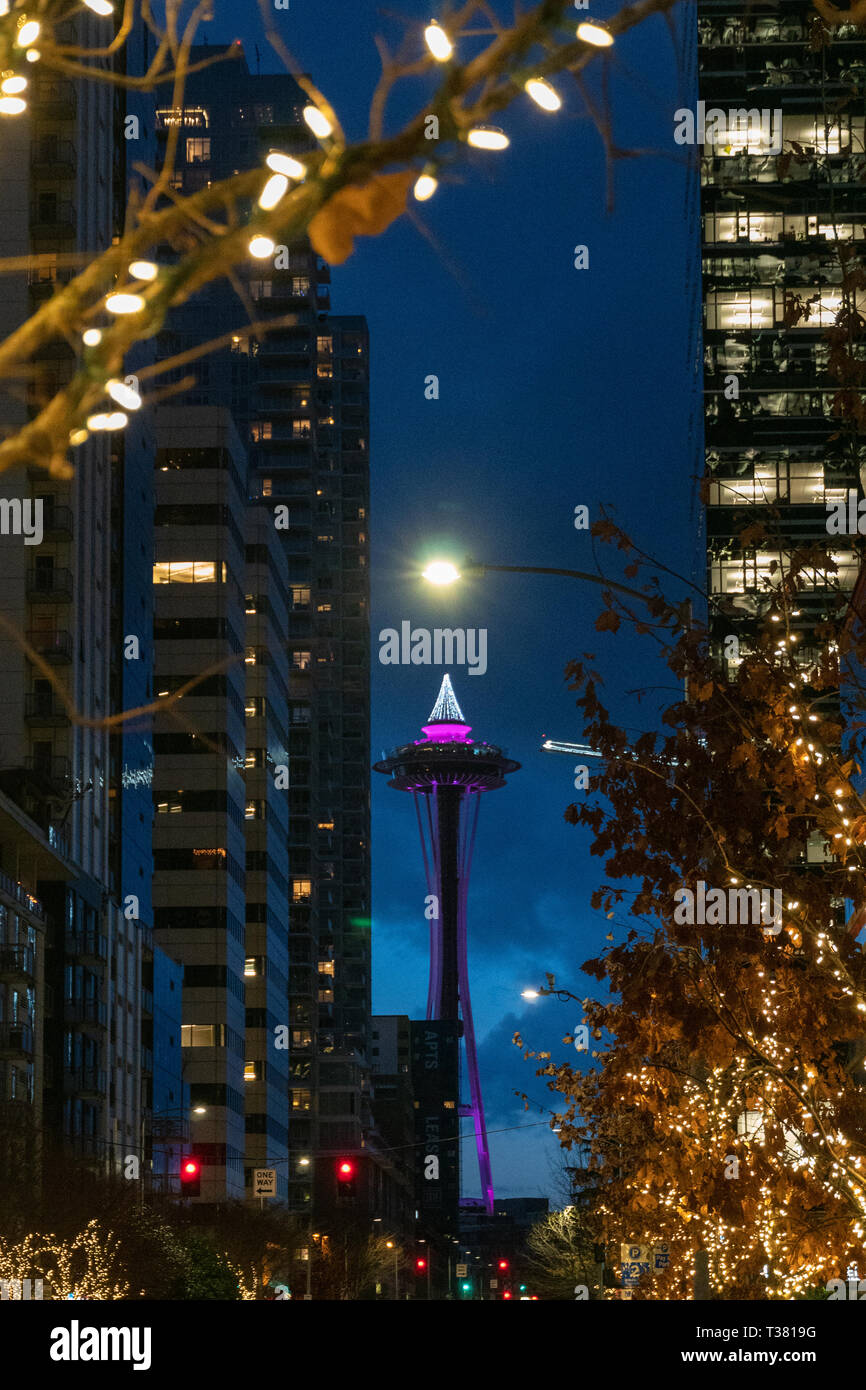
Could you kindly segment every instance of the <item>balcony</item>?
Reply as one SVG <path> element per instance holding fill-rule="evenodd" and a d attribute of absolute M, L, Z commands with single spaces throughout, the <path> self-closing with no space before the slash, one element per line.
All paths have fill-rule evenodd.
<path fill-rule="evenodd" d="M 36 83 L 34 112 L 37 116 L 57 120 L 73 120 L 77 113 L 77 93 L 72 82 L 61 79 L 47 81 L 43 80 Z"/>
<path fill-rule="evenodd" d="M 50 180 L 75 177 L 77 166 L 77 151 L 70 140 L 53 140 L 47 139 L 42 141 L 35 147 L 33 161 L 30 166 L 35 177 Z"/>
<path fill-rule="evenodd" d="M 31 1060 L 33 1056 L 33 1037 L 32 1030 L 28 1025 L 12 1023 L 1 1023 L 0 1028 L 0 1057 L 17 1060 Z"/>
<path fill-rule="evenodd" d="M 70 761 L 66 756 L 35 754 L 28 754 L 24 761 L 24 767 L 31 779 L 40 783 L 49 790 L 66 792 L 70 774 Z"/>
<path fill-rule="evenodd" d="M 75 238 L 77 231 L 77 212 L 71 200 L 47 199 L 30 207 L 30 229 L 32 238 L 51 240 Z"/>
<path fill-rule="evenodd" d="M 71 1069 L 64 1068 L 63 1083 L 64 1093 L 77 1095 L 85 1099 L 99 1099 L 105 1096 L 107 1092 L 107 1079 L 105 1071 L 95 1068 L 78 1067 Z"/>
<path fill-rule="evenodd" d="M 5 945 L 0 947 L 0 979 L 9 982 L 22 982 L 26 984 L 32 984 L 35 974 L 35 954 L 33 948 L 27 945 Z"/>
<path fill-rule="evenodd" d="M 68 664 L 72 661 L 73 649 L 72 635 L 68 631 L 56 630 L 35 631 L 31 630 L 26 633 L 27 641 L 34 651 L 47 662 L 54 665 Z"/>
<path fill-rule="evenodd" d="M 61 727 L 69 724 L 69 713 L 60 698 L 52 691 L 26 692 L 24 713 L 27 724 L 56 727 Z"/>
<path fill-rule="evenodd" d="M 73 536 L 73 516 L 72 509 L 67 506 L 46 506 L 44 507 L 43 526 L 45 538 L 71 540 Z"/>
<path fill-rule="evenodd" d="M 93 999 L 64 1000 L 64 1022 L 76 1026 L 97 1029 L 105 1029 L 107 1017 L 106 1005 L 101 1001 Z"/>
<path fill-rule="evenodd" d="M 0 870 L 0 890 L 13 900 L 21 904 L 29 914 L 41 919 L 45 916 L 44 910 L 38 900 L 34 897 L 19 883 Z"/>
<path fill-rule="evenodd" d="M 106 962 L 108 958 L 108 945 L 107 936 L 95 932 L 66 932 L 64 939 L 64 947 L 66 954 L 88 965 L 96 965 Z"/>
<path fill-rule="evenodd" d="M 26 596 L 32 602 L 71 602 L 73 597 L 73 577 L 68 569 L 48 567 L 29 570 L 26 583 Z"/>

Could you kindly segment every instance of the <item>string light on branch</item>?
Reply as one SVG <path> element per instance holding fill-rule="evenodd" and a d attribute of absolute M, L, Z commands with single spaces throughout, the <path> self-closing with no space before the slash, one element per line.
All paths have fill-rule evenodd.
<path fill-rule="evenodd" d="M 19 22 L 18 31 L 16 35 L 15 42 L 19 47 L 26 48 L 33 44 L 39 36 L 41 29 L 39 21 L 35 20 L 27 20 L 23 14 Z"/>
<path fill-rule="evenodd" d="M 453 53 L 453 46 L 445 30 L 434 20 L 427 25 L 424 31 L 424 37 L 427 48 L 436 61 L 443 62 L 448 61 Z"/>
<path fill-rule="evenodd" d="M 83 0 L 84 4 L 93 12 L 102 17 L 107 17 L 113 13 L 114 7 L 110 0 Z"/>
<path fill-rule="evenodd" d="M 333 127 L 328 117 L 315 106 L 308 105 L 303 108 L 303 117 L 308 127 L 318 139 L 324 139 L 331 135 Z"/>
<path fill-rule="evenodd" d="M 279 151 L 271 150 L 266 158 L 266 166 L 275 173 L 281 174 L 291 179 L 300 180 L 306 176 L 306 167 L 297 160 Z"/>
<path fill-rule="evenodd" d="M 17 115 L 23 113 L 26 109 L 27 103 L 21 98 L 13 96 L 0 96 L 0 114 L 9 115 Z"/>
<path fill-rule="evenodd" d="M 141 407 L 142 399 L 138 392 L 124 382 L 112 379 L 106 382 L 106 390 L 110 397 L 119 405 L 129 410 L 136 410 Z"/>
<path fill-rule="evenodd" d="M 130 293 L 119 292 L 110 294 L 105 301 L 106 308 L 112 313 L 122 315 L 140 312 L 144 308 L 145 302 L 142 296 Z"/>
<path fill-rule="evenodd" d="M 589 22 L 585 21 L 578 26 L 576 33 L 577 38 L 584 42 L 597 47 L 608 47 L 613 44 L 614 38 L 606 25 L 598 21 Z"/>
<path fill-rule="evenodd" d="M 88 328 L 82 335 L 82 340 L 85 345 L 89 347 L 97 346 L 102 341 L 102 331 L 97 328 Z"/>
<path fill-rule="evenodd" d="M 419 201 L 427 201 L 432 197 L 438 187 L 438 181 L 431 169 L 425 169 L 421 174 L 416 181 L 413 189 L 414 197 Z"/>
<path fill-rule="evenodd" d="M 92 431 L 113 431 L 124 428 L 128 422 L 128 416 L 122 411 L 106 413 L 96 413 L 87 418 L 87 428 Z"/>
<path fill-rule="evenodd" d="M 250 241 L 248 247 L 250 255 L 257 259 L 265 259 L 274 253 L 275 249 L 275 244 L 271 238 L 263 235 L 256 235 Z"/>
<path fill-rule="evenodd" d="M 28 81 L 25 77 L 8 72 L 3 74 L 0 84 L 0 91 L 5 95 L 17 95 L 24 91 L 28 85 Z"/>
<path fill-rule="evenodd" d="M 502 150 L 508 147 L 510 142 L 508 137 L 501 129 L 491 126 L 475 126 L 468 132 L 467 141 L 472 147 L 488 150 Z"/>
<path fill-rule="evenodd" d="M 525 84 L 525 89 L 527 93 L 536 104 L 544 110 L 552 112 L 560 109 L 562 104 L 561 99 L 551 84 L 540 78 L 531 78 Z"/>
<path fill-rule="evenodd" d="M 27 61 L 32 63 L 40 60 L 41 56 L 41 52 L 35 48 L 29 47 L 26 52 L 25 57 Z"/>
<path fill-rule="evenodd" d="M 289 186 L 289 179 L 284 173 L 274 173 L 267 181 L 258 200 L 258 205 L 265 210 L 270 210 L 277 206 L 284 196 Z"/>
<path fill-rule="evenodd" d="M 155 263 L 145 260 L 136 260 L 129 265 L 128 272 L 130 278 L 145 281 L 152 281 L 157 277 L 159 268 Z"/>
<path fill-rule="evenodd" d="M 89 431 L 84 428 L 78 428 L 71 432 L 69 438 L 69 442 L 71 446 L 76 447 L 84 443 L 89 436 Z"/>

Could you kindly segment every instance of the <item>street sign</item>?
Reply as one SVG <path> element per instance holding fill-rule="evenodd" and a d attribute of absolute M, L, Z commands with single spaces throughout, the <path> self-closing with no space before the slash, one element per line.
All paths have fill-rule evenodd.
<path fill-rule="evenodd" d="M 490 1289 L 498 1289 L 498 1279 L 490 1279 Z"/>
<path fill-rule="evenodd" d="M 668 1244 L 664 1243 L 654 1247 L 653 1253 L 654 1263 L 654 1268 L 657 1270 L 667 1269 L 669 1267 L 670 1253 Z"/>
<path fill-rule="evenodd" d="M 624 1296 L 631 1297 L 630 1292 L 639 1282 L 641 1277 L 649 1273 L 652 1266 L 652 1251 L 649 1246 L 621 1244 L 621 1273 Z"/>
<path fill-rule="evenodd" d="M 464 1263 L 457 1263 L 455 1269 L 456 1273 L 456 1277 L 465 1277 L 468 1272 L 468 1266 Z"/>
<path fill-rule="evenodd" d="M 271 1168 L 254 1169 L 254 1195 L 261 1198 L 276 1196 L 276 1170 Z"/>

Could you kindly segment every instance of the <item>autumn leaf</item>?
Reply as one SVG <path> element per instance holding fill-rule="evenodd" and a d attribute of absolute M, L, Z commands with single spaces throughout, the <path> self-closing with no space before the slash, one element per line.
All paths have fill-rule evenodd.
<path fill-rule="evenodd" d="M 613 610 L 607 609 L 596 619 L 595 626 L 596 631 L 607 631 L 616 632 L 620 626 L 620 618 Z"/>
<path fill-rule="evenodd" d="M 409 187 L 415 177 L 414 171 L 401 171 L 396 173 L 377 175 L 364 185 L 353 185 L 339 191 L 316 213 L 309 223 L 309 237 L 315 251 L 331 264 L 341 264 L 352 254 L 354 237 L 361 235 L 379 235 L 404 211 Z"/>

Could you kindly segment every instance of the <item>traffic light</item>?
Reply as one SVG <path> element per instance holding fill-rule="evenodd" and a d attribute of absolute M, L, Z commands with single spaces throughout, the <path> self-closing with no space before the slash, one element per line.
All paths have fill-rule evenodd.
<path fill-rule="evenodd" d="M 351 1159 L 339 1159 L 336 1164 L 336 1173 L 338 1181 L 345 1183 L 352 1181 L 355 1176 L 356 1171 L 356 1167 L 354 1163 Z"/>
<path fill-rule="evenodd" d="M 196 1158 L 189 1156 L 182 1159 L 180 1172 L 181 1188 L 181 1194 L 186 1197 L 196 1197 L 200 1195 L 201 1164 Z"/>
<path fill-rule="evenodd" d="M 416 1258 L 415 1265 L 416 1274 L 420 1275 L 426 1273 L 427 1267 L 427 1260 L 420 1256 Z"/>
<path fill-rule="evenodd" d="M 472 1287 L 471 1282 L 467 1281 L 461 1282 L 461 1290 L 463 1293 L 467 1293 L 471 1292 Z"/>
<path fill-rule="evenodd" d="M 507 1259 L 501 1258 L 498 1262 L 498 1269 L 501 1271 L 507 1271 L 509 1267 L 509 1263 Z"/>
<path fill-rule="evenodd" d="M 519 1291 L 522 1293 L 526 1292 L 527 1285 L 523 1284 L 519 1284 Z"/>
<path fill-rule="evenodd" d="M 513 1296 L 510 1290 L 506 1290 L 502 1296 L 504 1300 L 511 1300 Z"/>

